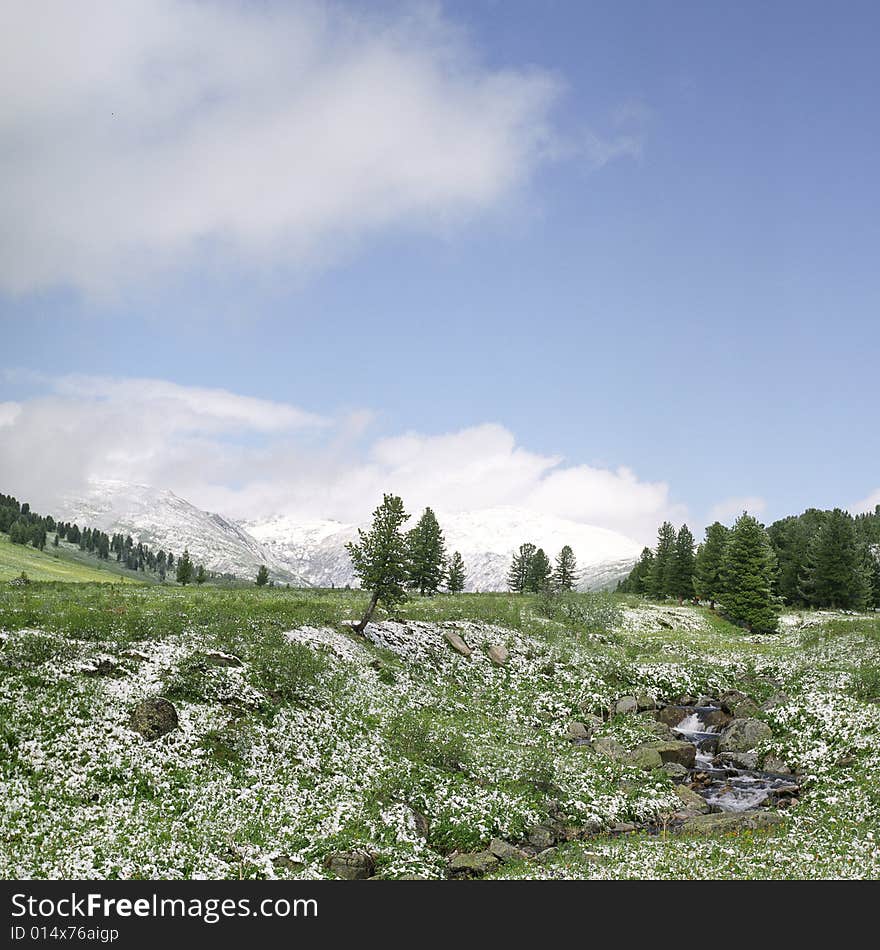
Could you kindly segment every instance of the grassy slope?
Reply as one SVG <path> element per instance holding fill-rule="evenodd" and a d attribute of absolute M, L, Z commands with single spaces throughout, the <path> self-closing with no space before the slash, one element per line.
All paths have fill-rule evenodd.
<path fill-rule="evenodd" d="M 531 597 L 465 595 L 412 601 L 405 609 L 410 619 L 504 624 L 462 630 L 475 653 L 468 660 L 452 652 L 435 630 L 411 626 L 396 643 L 373 644 L 352 636 L 340 624 L 363 610 L 362 593 L 49 585 L 0 591 L 0 778 L 9 791 L 0 802 L 0 876 L 322 877 L 328 852 L 363 847 L 375 852 L 380 876 L 443 876 L 447 852 L 480 848 L 495 834 L 518 840 L 554 806 L 572 825 L 595 825 L 599 836 L 560 847 L 554 859 L 504 867 L 507 877 L 879 877 L 880 735 L 877 708 L 880 620 L 807 616 L 807 625 L 765 637 L 747 636 L 704 610 L 674 609 L 673 630 L 652 623 L 650 609 L 630 600 L 626 622 L 585 596 L 582 616 L 557 624 L 542 620 Z M 678 804 L 666 777 L 635 770 L 565 740 L 567 721 L 638 688 L 669 699 L 679 693 L 741 688 L 761 700 L 782 686 L 792 703 L 763 714 L 774 730 L 772 749 L 808 777 L 805 795 L 780 831 L 697 841 L 640 834 L 608 839 L 601 832 L 615 822 L 658 820 Z M 145 695 L 171 697 L 180 713 L 180 729 L 150 744 L 126 727 L 130 708 Z M 618 716 L 602 730 L 627 746 L 647 735 L 645 719 Z M 501 640 L 511 649 L 510 665 L 495 668 L 485 656 L 487 645 Z M 98 677 L 82 672 L 106 655 L 118 662 L 117 675 Z M 214 666 L 204 658 L 210 649 L 241 656 L 243 666 Z M 304 634 L 312 645 L 291 644 L 281 633 L 305 625 L 328 632 Z"/>
<path fill-rule="evenodd" d="M 67 546 L 55 548 L 49 544 L 42 552 L 30 546 L 12 544 L 7 535 L 0 533 L 0 582 L 13 579 L 24 571 L 32 581 L 120 583 L 124 579 L 121 572 L 113 571 L 93 558 L 68 550 Z M 129 574 L 124 580 L 133 580 Z"/>

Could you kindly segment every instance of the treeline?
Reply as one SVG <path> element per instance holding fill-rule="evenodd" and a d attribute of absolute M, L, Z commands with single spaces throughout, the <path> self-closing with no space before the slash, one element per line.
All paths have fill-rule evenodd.
<path fill-rule="evenodd" d="M 508 586 L 511 591 L 522 594 L 527 592 L 540 593 L 548 591 L 569 591 L 573 589 L 578 579 L 577 563 L 572 548 L 568 545 L 563 546 L 552 565 L 544 550 L 530 542 L 523 543 L 513 556 L 507 579 Z"/>
<path fill-rule="evenodd" d="M 704 541 L 695 549 L 695 539 L 685 524 L 677 531 L 668 521 L 660 526 L 656 548 L 645 548 L 629 576 L 618 585 L 618 590 L 659 598 L 697 599 L 718 606 L 734 621 L 755 630 L 774 630 L 782 606 L 862 610 L 880 607 L 880 504 L 873 513 L 854 516 L 840 509 L 825 511 L 814 509 L 775 522 L 766 528 L 745 512 L 730 529 L 718 521 L 706 528 Z"/>
<path fill-rule="evenodd" d="M 133 540 L 132 536 L 119 533 L 111 535 L 96 528 L 82 527 L 75 523 L 56 521 L 51 515 L 43 516 L 32 511 L 28 503 L 20 503 L 12 495 L 0 494 L 0 532 L 8 534 L 11 542 L 24 545 L 30 544 L 41 551 L 45 549 L 49 536 L 53 536 L 52 545 L 58 548 L 62 540 L 101 560 L 110 561 L 114 556 L 116 562 L 133 572 L 151 573 L 164 582 L 170 573 L 181 585 L 193 582 L 200 584 L 210 580 L 235 580 L 235 575 L 207 571 L 202 564 L 194 565 L 187 550 L 177 559 L 172 551 L 161 549 L 154 551 L 147 545 Z"/>

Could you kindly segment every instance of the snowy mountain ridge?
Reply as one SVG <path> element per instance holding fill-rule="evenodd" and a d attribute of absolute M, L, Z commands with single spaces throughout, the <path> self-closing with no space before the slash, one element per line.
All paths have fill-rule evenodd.
<path fill-rule="evenodd" d="M 203 511 L 169 490 L 111 480 L 93 481 L 86 496 L 64 499 L 56 517 L 108 531 L 129 534 L 138 541 L 179 554 L 187 547 L 194 561 L 212 570 L 252 579 L 261 564 L 266 564 L 274 580 L 296 586 L 336 587 L 357 586 L 345 544 L 357 539 L 358 525 L 330 520 L 304 520 L 285 515 L 237 522 L 219 514 Z M 467 571 L 467 591 L 505 590 L 511 556 L 526 541 L 543 548 L 552 560 L 566 543 L 572 547 L 577 558 L 581 590 L 608 587 L 627 574 L 642 550 L 637 543 L 617 532 L 510 506 L 455 513 L 438 513 L 448 552 L 460 551 Z M 406 526 L 415 523 L 415 513 Z"/>

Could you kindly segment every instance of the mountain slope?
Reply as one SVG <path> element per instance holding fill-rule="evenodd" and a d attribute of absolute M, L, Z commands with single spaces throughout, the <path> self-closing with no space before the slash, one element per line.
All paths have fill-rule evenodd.
<path fill-rule="evenodd" d="M 552 559 L 566 543 L 571 545 L 578 560 L 581 590 L 611 586 L 631 569 L 641 549 L 635 542 L 616 532 L 513 507 L 497 507 L 476 511 L 438 516 L 446 538 L 448 552 L 461 551 L 468 573 L 467 590 L 504 590 L 511 557 L 521 543 L 530 541 L 543 548 Z M 343 586 L 356 583 L 344 545 L 357 537 L 357 526 L 333 521 L 300 522 L 284 515 L 264 520 L 246 522 L 241 525 L 281 562 L 316 586 Z"/>
<path fill-rule="evenodd" d="M 0 581 L 12 580 L 24 572 L 31 581 L 47 581 L 89 583 L 131 583 L 135 580 L 130 576 L 123 576 L 109 569 L 96 559 L 90 558 L 88 563 L 84 559 L 78 559 L 69 546 L 62 543 L 57 549 L 50 544 L 42 552 L 28 545 L 13 544 L 5 534 L 0 533 Z"/>
<path fill-rule="evenodd" d="M 130 534 L 135 541 L 147 544 L 152 548 L 170 550 L 178 557 L 187 547 L 194 562 L 204 564 L 207 569 L 253 579 L 261 564 L 266 564 L 272 577 L 278 581 L 301 585 L 306 582 L 284 564 L 277 562 L 270 551 L 234 522 L 220 515 L 203 511 L 170 491 L 112 480 L 92 481 L 90 490 L 86 497 L 65 499 L 56 512 L 56 518 L 113 533 Z"/>

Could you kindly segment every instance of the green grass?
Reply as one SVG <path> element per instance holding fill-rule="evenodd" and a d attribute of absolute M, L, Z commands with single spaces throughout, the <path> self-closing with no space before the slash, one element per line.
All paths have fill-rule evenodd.
<path fill-rule="evenodd" d="M 562 844 L 553 858 L 503 867 L 497 874 L 510 877 L 879 877 L 880 719 L 875 699 L 880 658 L 880 618 L 805 615 L 809 624 L 766 636 L 751 636 L 705 609 L 664 610 L 671 628 L 651 623 L 651 608 L 636 599 L 576 594 L 560 610 L 537 597 L 494 594 L 416 598 L 400 607 L 395 639 L 375 643 L 353 634 L 345 623 L 360 616 L 367 598 L 357 591 L 44 583 L 19 588 L 0 584 L 0 786 L 0 877 L 321 877 L 326 856 L 336 850 L 368 849 L 375 855 L 379 877 L 444 876 L 449 852 L 484 848 L 493 835 L 522 842 L 530 827 L 554 816 L 571 827 L 594 829 L 589 840 Z M 807 776 L 802 800 L 778 831 L 696 840 L 641 833 L 613 839 L 605 834 L 617 822 L 659 822 L 679 805 L 666 775 L 640 771 L 567 740 L 567 724 L 627 693 L 644 691 L 666 698 L 740 688 L 760 701 L 782 689 L 792 702 L 759 713 L 774 729 L 770 750 Z M 181 728 L 147 743 L 127 725 L 134 704 L 156 694 L 175 702 Z M 599 731 L 630 749 L 649 735 L 650 717 L 628 716 L 609 719 Z M 410 622 L 455 623 L 474 653 L 467 659 L 452 651 L 436 628 Z M 496 667 L 486 657 L 487 646 L 501 642 L 511 651 L 508 666 Z"/>
<path fill-rule="evenodd" d="M 70 551 L 48 545 L 43 552 L 29 546 L 11 543 L 7 535 L 0 533 L 0 582 L 12 580 L 25 572 L 30 580 L 81 583 L 111 583 L 130 582 L 133 577 L 122 577 L 117 573 L 97 564 L 96 559 L 79 558 Z"/>

